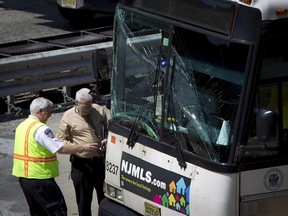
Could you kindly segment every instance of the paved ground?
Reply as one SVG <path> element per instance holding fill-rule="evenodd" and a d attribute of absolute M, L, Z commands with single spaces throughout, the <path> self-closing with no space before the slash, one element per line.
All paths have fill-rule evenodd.
<path fill-rule="evenodd" d="M 1 35 L 0 39 L 0 43 L 5 43 L 18 41 L 30 39 L 35 38 L 51 36 L 58 34 L 62 34 L 67 33 L 74 31 L 74 27 L 70 25 L 70 23 L 63 18 L 58 11 L 56 5 L 48 4 L 46 0 L 0 0 L 0 17 L 1 15 L 0 24 L 1 26 L 0 31 Z"/>
<path fill-rule="evenodd" d="M 76 32 L 85 29 L 89 29 L 101 27 L 113 24 L 113 15 L 109 16 L 105 14 L 98 14 L 89 22 L 82 23 L 81 25 L 74 25 L 62 17 L 59 12 L 56 4 L 51 4 L 46 0 L 0 0 L 0 27 L 0 44 L 26 40 L 31 39 L 35 39 L 74 32 Z"/>

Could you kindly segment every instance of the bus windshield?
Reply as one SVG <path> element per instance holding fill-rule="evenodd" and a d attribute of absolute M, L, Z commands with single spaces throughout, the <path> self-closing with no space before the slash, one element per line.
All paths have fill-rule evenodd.
<path fill-rule="evenodd" d="M 111 109 L 112 121 L 127 127 L 137 125 L 136 129 L 138 133 L 158 140 L 159 144 L 164 143 L 174 146 L 180 143 L 182 149 L 189 154 L 194 154 L 212 161 L 224 163 L 228 161 L 231 145 L 233 141 L 233 130 L 239 103 L 250 46 L 229 40 L 195 32 L 189 29 L 155 20 L 117 8 L 115 15 L 117 21 L 115 29 L 117 36 L 114 42 L 114 49 L 115 55 L 112 82 L 112 104 Z"/>

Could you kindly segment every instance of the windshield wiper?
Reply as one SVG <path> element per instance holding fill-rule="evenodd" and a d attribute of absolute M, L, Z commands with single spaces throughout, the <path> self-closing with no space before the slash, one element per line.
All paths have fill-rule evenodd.
<path fill-rule="evenodd" d="M 184 157 L 184 154 L 179 135 L 179 129 L 177 125 L 175 127 L 172 126 L 172 130 L 175 138 L 175 142 L 173 144 L 175 145 L 176 151 L 176 156 L 179 166 L 185 170 L 187 166 L 187 164 Z M 170 108 L 171 108 L 170 110 L 168 105 L 168 113 L 170 113 L 172 118 L 170 119 L 175 119 L 175 124 L 177 123 L 177 119 L 175 117 L 175 109 L 173 97 L 171 96 L 172 94 L 172 86 L 174 75 L 176 62 L 176 58 L 174 55 L 173 60 L 173 62 L 170 80 L 170 84 L 169 89 L 167 92 L 167 95 L 164 95 L 165 98 L 167 98 L 167 104 L 171 103 L 172 104 Z M 171 120 L 172 125 L 173 123 L 173 120 Z M 175 130 L 174 128 L 175 128 L 177 129 Z M 174 110 L 171 110 L 172 109 Z M 171 112 L 172 111 L 174 112 Z"/>
<path fill-rule="evenodd" d="M 127 140 L 126 144 L 130 147 L 133 148 L 135 146 L 135 142 L 137 137 L 136 134 L 136 130 L 138 123 L 141 111 L 140 113 L 140 110 L 135 120 L 134 121 L 128 137 Z M 141 109 L 143 106 L 142 104 L 142 106 Z"/>
<path fill-rule="evenodd" d="M 150 82 L 150 88 L 147 94 L 146 98 L 148 97 L 151 92 L 152 91 L 153 91 L 154 105 L 154 111 L 156 114 L 157 96 L 157 92 L 160 80 L 162 80 L 164 76 L 161 74 L 161 63 L 162 49 L 163 45 L 161 45 L 159 51 L 160 52 L 157 60 L 156 69 L 155 73 L 154 80 L 151 84 Z M 126 143 L 129 147 L 133 148 L 134 147 L 137 136 L 136 135 L 136 130 L 139 120 L 140 116 L 143 112 L 145 109 L 145 105 L 147 104 L 142 104 L 141 108 L 140 108 L 136 118 L 134 122 L 133 123 L 131 130 Z"/>

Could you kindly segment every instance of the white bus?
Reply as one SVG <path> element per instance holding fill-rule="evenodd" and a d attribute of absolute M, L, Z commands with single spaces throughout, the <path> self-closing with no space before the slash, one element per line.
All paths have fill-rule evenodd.
<path fill-rule="evenodd" d="M 118 4 L 115 14 L 113 63 L 111 87 L 111 116 L 106 157 L 106 198 L 100 203 L 99 216 L 113 215 L 118 216 L 141 215 L 160 216 L 287 216 L 288 208 L 288 0 L 244 0 L 238 1 L 216 0 L 124 0 Z"/>

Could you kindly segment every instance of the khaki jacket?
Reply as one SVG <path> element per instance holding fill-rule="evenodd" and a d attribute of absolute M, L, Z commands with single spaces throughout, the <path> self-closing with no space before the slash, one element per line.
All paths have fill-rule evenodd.
<path fill-rule="evenodd" d="M 73 145 L 80 145 L 84 144 L 97 143 L 101 146 L 101 141 L 107 137 L 108 133 L 108 121 L 105 109 L 105 107 L 96 104 L 92 104 L 92 108 L 89 115 L 90 119 L 93 123 L 94 127 L 81 116 L 78 111 L 76 107 L 73 107 L 65 112 L 59 124 L 59 128 L 57 134 L 59 139 L 66 144 Z M 98 153 L 88 152 L 77 153 L 76 155 L 83 158 L 91 158 L 95 156 L 100 156 L 96 154 Z"/>

